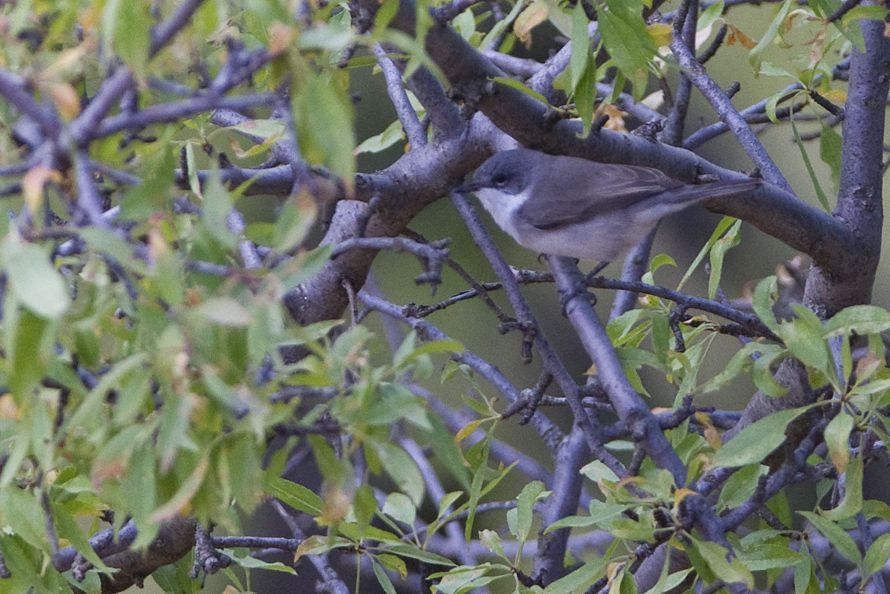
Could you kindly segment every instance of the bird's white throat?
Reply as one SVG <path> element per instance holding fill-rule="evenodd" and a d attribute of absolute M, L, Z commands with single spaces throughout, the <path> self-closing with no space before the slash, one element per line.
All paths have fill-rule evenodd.
<path fill-rule="evenodd" d="M 528 191 L 515 195 L 510 195 L 491 188 L 477 190 L 476 194 L 483 205 L 499 226 L 521 244 L 522 240 L 520 231 L 517 227 L 515 215 L 518 210 L 525 202 L 528 197 Z"/>

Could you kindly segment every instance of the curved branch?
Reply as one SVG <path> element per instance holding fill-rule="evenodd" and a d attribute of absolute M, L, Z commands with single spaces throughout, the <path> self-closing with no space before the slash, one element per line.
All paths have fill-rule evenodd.
<path fill-rule="evenodd" d="M 724 90 L 708 75 L 702 64 L 698 62 L 685 41 L 683 33 L 683 24 L 690 9 L 690 0 L 684 0 L 674 21 L 674 32 L 671 48 L 684 72 L 685 77 L 693 83 L 711 104 L 718 115 L 733 132 L 745 151 L 769 182 L 792 194 L 792 188 L 743 117 L 739 113 Z"/>
<path fill-rule="evenodd" d="M 550 153 L 582 157 L 603 162 L 641 165 L 657 168 L 678 179 L 693 182 L 704 172 L 722 179 L 741 179 L 741 174 L 718 166 L 687 150 L 658 143 L 642 137 L 605 130 L 581 139 L 581 123 L 562 119 L 548 106 L 515 89 L 489 81 L 491 77 L 502 76 L 502 72 L 450 28 L 437 24 L 428 29 L 425 48 L 457 91 L 469 99 L 500 129 L 525 146 Z M 846 225 L 824 212 L 801 201 L 791 193 L 773 185 L 766 184 L 746 196 L 711 200 L 705 204 L 709 209 L 745 220 L 764 232 L 809 255 L 825 269 L 841 271 L 857 265 L 856 244 Z M 409 0 L 402 0 L 400 9 L 390 25 L 410 34 L 414 35 L 414 4 Z M 371 13 L 378 6 L 375 0 L 360 0 Z"/>

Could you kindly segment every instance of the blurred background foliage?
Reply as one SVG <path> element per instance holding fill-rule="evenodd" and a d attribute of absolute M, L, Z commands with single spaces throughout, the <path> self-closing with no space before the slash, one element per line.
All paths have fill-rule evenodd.
<path fill-rule="evenodd" d="M 259 499 L 261 448 L 267 431 L 290 411 L 265 405 L 263 389 L 246 397 L 254 415 L 248 421 L 232 414 L 244 376 L 258 371 L 264 356 L 278 344 L 300 336 L 273 299 L 317 268 L 327 254 L 310 250 L 321 233 L 312 208 L 304 202 L 274 196 L 240 196 L 212 182 L 202 189 L 192 176 L 190 198 L 203 204 L 200 217 L 172 213 L 171 199 L 183 190 L 174 190 L 169 173 L 178 165 L 191 173 L 214 168 L 221 151 L 248 167 L 264 161 L 266 152 L 249 148 L 243 129 L 222 130 L 203 114 L 145 131 L 155 136 L 150 143 L 126 134 L 110 134 L 90 144 L 90 158 L 120 169 L 134 170 L 146 180 L 134 189 L 105 188 L 137 226 L 131 237 L 144 237 L 158 268 L 126 263 L 142 292 L 127 312 L 137 319 L 145 352 L 160 349 L 151 369 L 169 372 L 171 394 L 187 381 L 199 400 L 190 409 L 167 407 L 160 427 L 176 431 L 176 439 L 158 441 L 137 423 L 132 430 L 120 424 L 108 441 L 85 438 L 82 444 L 60 443 L 52 454 L 70 458 L 81 488 L 88 476 L 106 488 L 86 505 L 94 511 L 114 501 L 126 510 L 140 490 L 152 496 L 139 500 L 133 515 L 148 522 L 187 510 L 236 530 L 246 513 L 245 533 L 279 533 L 281 525 L 263 504 L 257 517 L 249 517 Z M 146 104 L 172 98 L 176 93 L 159 91 L 145 82 L 160 73 L 180 84 L 206 84 L 234 52 L 232 40 L 248 48 L 269 47 L 276 55 L 249 77 L 253 92 L 288 85 L 301 148 L 310 163 L 326 166 L 349 185 L 352 173 L 386 168 L 405 150 L 401 143 L 377 153 L 359 153 L 357 161 L 345 157 L 356 144 L 386 130 L 395 119 L 379 70 L 364 47 L 356 51 L 349 69 L 333 67 L 352 37 L 346 4 L 312 5 L 312 32 L 286 26 L 294 7 L 284 0 L 206 1 L 168 48 L 149 61 L 149 24 L 178 4 L 166 2 L 20 0 L 0 4 L 0 67 L 32 80 L 38 95 L 51 101 L 66 122 L 77 119 L 81 98 L 97 94 L 115 54 L 139 80 L 137 100 Z M 539 361 L 524 366 L 520 361 L 521 335 L 499 335 L 496 320 L 478 300 L 465 301 L 430 319 L 469 349 L 498 366 L 518 386 L 533 385 L 540 373 Z M 187 258 L 227 265 L 237 261 L 238 236 L 226 230 L 225 218 L 233 203 L 247 218 L 246 236 L 260 242 L 303 247 L 295 265 L 264 272 L 265 291 L 250 293 L 236 286 L 237 274 L 223 279 L 186 270 Z M 728 253 L 722 287 L 731 299 L 751 294 L 753 282 L 776 272 L 777 265 L 797 254 L 746 225 L 741 245 Z M 720 219 L 697 208 L 670 218 L 662 224 L 653 254 L 668 253 L 678 264 L 658 269 L 657 284 L 675 286 Z M 466 288 L 465 284 L 447 271 L 435 295 L 412 280 L 420 271 L 413 256 L 389 252 L 380 253 L 373 266 L 374 283 L 395 303 L 430 303 Z M 433 203 L 410 226 L 430 240 L 451 238 L 451 255 L 479 281 L 494 278 L 449 201 Z M 707 65 L 721 85 L 739 81 L 738 106 L 764 99 L 792 81 L 782 77 L 755 75 L 743 41 L 727 45 Z M 576 377 L 581 377 L 590 364 L 575 335 L 562 315 L 554 289 L 549 284 L 525 287 L 543 329 Z M 94 237 L 87 255 L 74 255 L 62 265 L 88 278 L 83 290 L 95 290 L 102 299 L 129 300 L 99 255 L 134 246 L 103 235 Z M 87 367 L 120 366 L 124 348 L 69 330 L 63 325 L 78 322 L 104 340 L 106 326 L 91 327 L 74 313 L 59 322 L 55 336 L 67 350 L 59 359 L 69 362 L 74 352 Z M 766 130 L 761 137 L 798 194 L 818 205 L 812 185 L 786 122 Z M 725 19 L 756 41 L 770 27 L 777 5 L 735 7 Z M 751 164 L 729 134 L 709 142 L 700 152 L 715 163 L 745 171 Z M 508 421 L 498 427 L 498 437 L 549 465 L 549 454 L 530 430 Z M 548 22 L 534 28 L 527 49 L 509 32 L 506 39 L 516 55 L 545 60 L 557 30 Z M 754 388 L 743 374 L 727 388 L 698 401 L 721 409 L 742 409 Z M 16 163 L 24 151 L 12 138 L 16 113 L 3 103 L 0 115 L 7 134 L 0 135 L 0 166 Z M 734 338 L 719 336 L 701 371 L 702 379 L 716 375 L 739 347 Z M 425 384 L 452 407 L 462 405 L 470 388 L 459 379 L 441 383 L 436 372 Z M 535 255 L 517 246 L 487 219 L 501 248 L 515 267 L 540 268 Z M 653 406 L 671 407 L 677 395 L 658 373 L 643 373 Z M 38 184 L 39 199 L 65 213 L 70 181 Z M 229 473 L 183 491 L 211 451 L 222 453 L 212 462 Z M 134 405 L 126 421 L 145 421 L 137 412 L 150 415 L 146 375 L 121 376 L 146 399 Z M 712 110 L 695 92 L 686 132 L 714 121 Z M 818 141 L 805 145 L 823 187 L 831 188 L 831 167 L 821 159 Z M 392 353 L 381 340 L 371 342 L 372 365 L 392 364 Z M 139 481 L 117 483 L 114 464 L 145 469 Z M 511 475 L 493 493 L 511 499 L 527 480 Z M 20 213 L 27 206 L 29 182 L 5 203 L 9 212 Z M 269 592 L 286 586 L 260 571 L 252 589 Z M 788 48 L 768 47 L 761 58 L 778 64 L 790 61 Z M 707 274 L 694 272 L 687 290 L 693 294 L 707 294 Z M 2 438 L 12 440 L 19 411 L 5 413 Z M 188 352 L 201 380 L 183 372 L 179 353 Z M 318 487 L 322 477 L 300 468 L 300 483 Z M 792 31 L 798 53 L 811 32 L 804 27 Z M 103 403 L 94 399 L 75 419 L 86 421 Z M 887 305 L 887 286 L 876 286 L 874 304 Z M 607 311 L 612 295 L 597 291 L 600 313 Z M 170 323 L 159 299 L 184 316 Z M 367 326 L 380 338 L 388 333 L 375 317 Z M 265 316 L 264 331 L 246 338 L 258 317 Z M 568 412 L 549 411 L 565 427 L 571 422 Z M 227 577 L 211 578 L 207 590 L 222 589 Z M 241 510 L 230 509 L 228 497 L 236 490 Z M 411 50 L 411 40 L 380 35 Z M 35 502 L 19 502 L 34 520 Z M 277 140 L 276 129 L 251 131 Z M 200 423 L 187 427 L 175 421 L 199 417 Z M 99 269 L 96 287 L 87 287 L 94 280 L 85 273 Z M 38 463 L 30 480 L 45 478 Z M 223 439 L 213 432 L 238 427 Z M 165 261 L 165 252 L 189 248 Z M 397 372 L 416 372 L 413 362 Z M 20 397 L 6 406 L 24 407 Z M 180 464 L 176 477 L 165 473 Z M 617 275 L 617 262 L 605 273 Z"/>

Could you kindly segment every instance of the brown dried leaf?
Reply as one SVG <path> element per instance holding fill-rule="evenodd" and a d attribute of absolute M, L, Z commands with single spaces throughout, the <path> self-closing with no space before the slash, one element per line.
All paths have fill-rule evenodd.
<path fill-rule="evenodd" d="M 737 27 L 731 24 L 727 23 L 728 33 L 726 37 L 726 45 L 731 46 L 738 43 L 747 49 L 752 49 L 758 45 L 756 41 L 747 35 Z"/>

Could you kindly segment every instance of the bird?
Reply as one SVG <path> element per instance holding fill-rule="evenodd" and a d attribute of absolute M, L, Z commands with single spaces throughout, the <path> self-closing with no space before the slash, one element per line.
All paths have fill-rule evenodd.
<path fill-rule="evenodd" d="M 641 241 L 664 216 L 683 210 L 704 199 L 748 193 L 763 183 L 757 178 L 688 184 L 649 167 L 601 163 L 575 157 L 551 155 L 528 149 L 512 149 L 497 153 L 477 168 L 470 181 L 458 188 L 462 192 L 474 192 L 497 224 L 519 244 L 538 253 L 604 262 L 612 261 Z"/>

